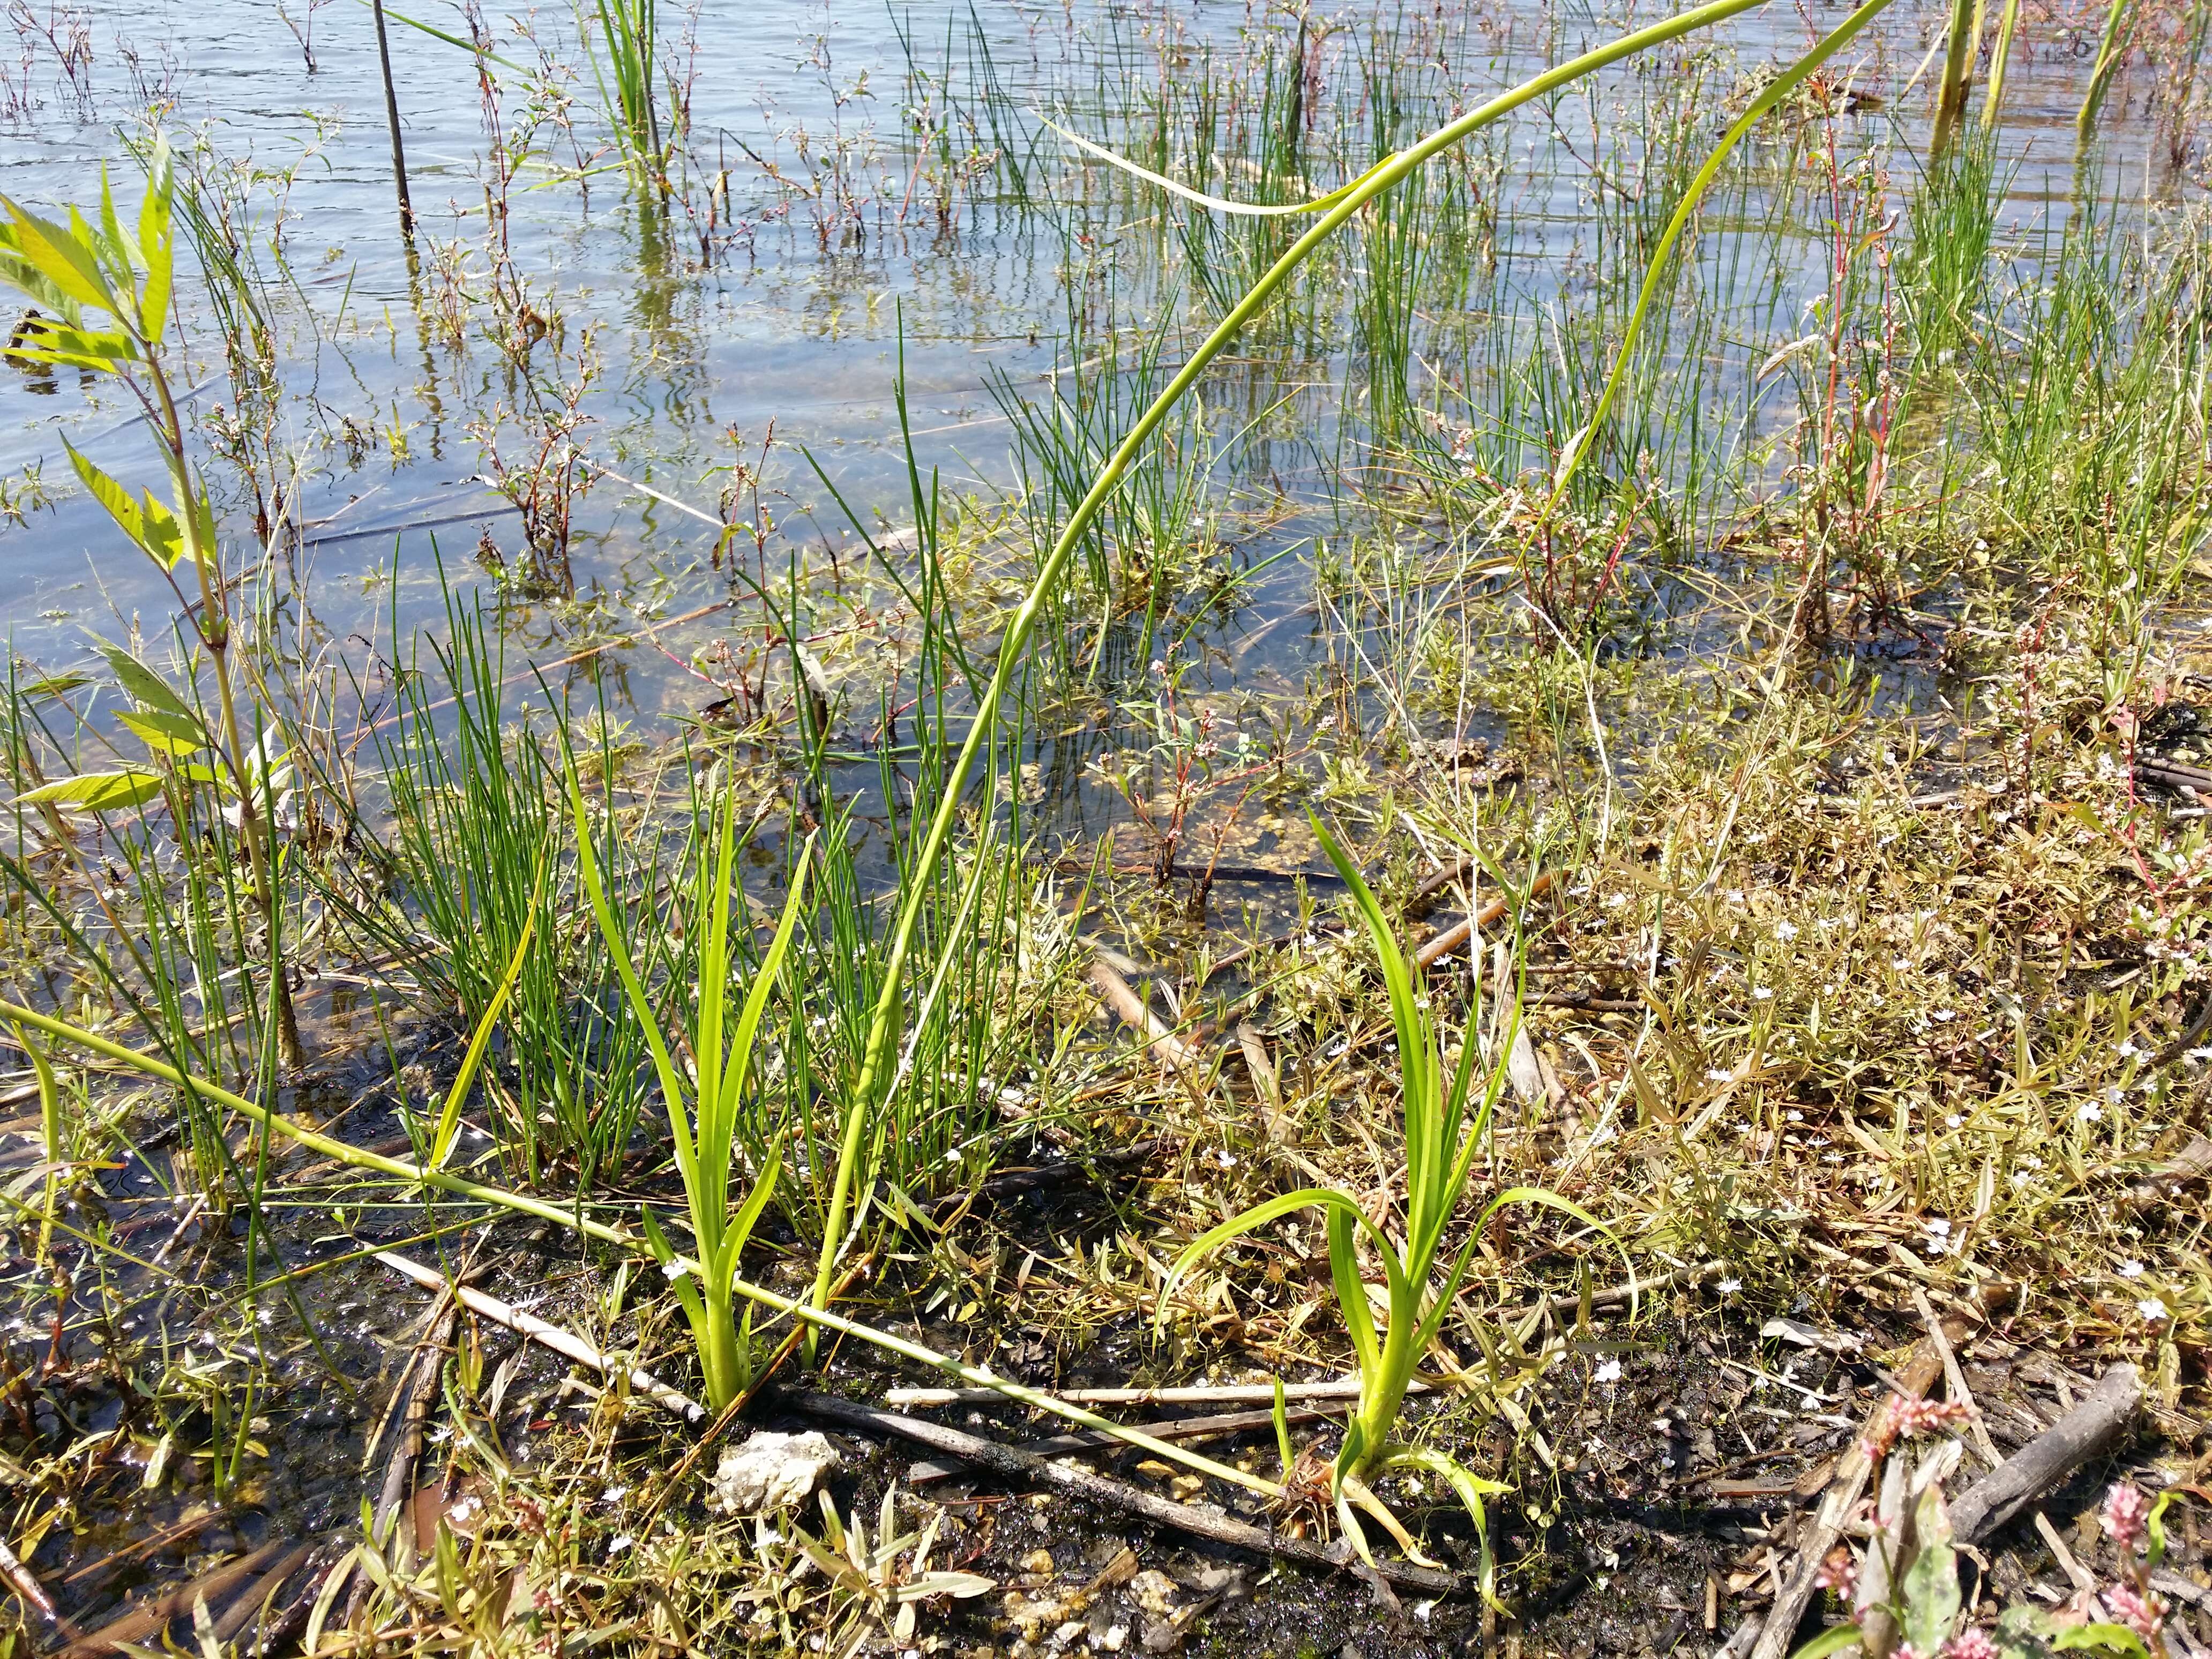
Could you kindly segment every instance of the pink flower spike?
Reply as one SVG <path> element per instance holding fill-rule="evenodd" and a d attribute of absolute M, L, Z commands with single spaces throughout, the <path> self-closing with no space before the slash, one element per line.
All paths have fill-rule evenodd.
<path fill-rule="evenodd" d="M 1847 1547 L 1839 1547 L 1829 1553 L 1816 1572 L 1814 1582 L 1817 1587 L 1833 1591 L 1848 1601 L 1856 1597 L 1858 1581 L 1858 1565 Z"/>
<path fill-rule="evenodd" d="M 1942 1659 L 1998 1659 L 1999 1650 L 1988 1633 L 1978 1626 L 1969 1626 L 1953 1638 L 1942 1650 Z"/>
<path fill-rule="evenodd" d="M 2143 1533 L 2150 1505 L 2142 1491 L 2130 1482 L 2120 1480 L 2107 1489 L 2101 1516 L 2104 1528 L 2124 1554 L 2130 1552 Z"/>
<path fill-rule="evenodd" d="M 2116 1583 L 2103 1591 L 2103 1599 L 2114 1618 L 2148 1640 L 2156 1636 L 2163 1626 L 2167 1609 L 2162 1599 L 2155 1595 L 2144 1595 L 2128 1583 Z"/>

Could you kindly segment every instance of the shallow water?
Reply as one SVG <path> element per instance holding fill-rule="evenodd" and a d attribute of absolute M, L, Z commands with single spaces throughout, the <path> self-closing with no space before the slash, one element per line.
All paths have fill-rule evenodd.
<path fill-rule="evenodd" d="M 767 469 L 769 569 L 802 547 L 854 545 L 797 447 L 807 447 L 859 513 L 909 519 L 892 392 L 902 355 L 916 456 L 956 492 L 1009 485 L 1008 433 L 986 378 L 1001 372 L 1030 396 L 1065 356 L 1064 270 L 1091 260 L 1124 323 L 1188 325 L 1182 289 L 1163 293 L 1158 200 L 1082 167 L 1024 112 L 1046 103 L 1111 139 L 1115 111 L 1211 48 L 1231 58 L 1277 21 L 1233 5 L 1066 11 L 1008 5 L 892 11 L 774 3 L 696 18 L 691 149 L 700 173 L 728 168 L 727 204 L 750 228 L 708 237 L 628 186 L 608 151 L 598 92 L 569 15 L 549 7 L 528 19 L 573 102 L 538 146 L 583 179 L 524 171 L 509 195 L 511 255 L 539 311 L 560 317 L 572 348 L 588 327 L 603 364 L 580 441 L 593 460 L 713 512 L 729 465 L 775 435 Z M 313 609 L 322 641 L 360 672 L 389 637 L 393 570 L 403 633 L 434 615 L 433 538 L 455 580 L 480 580 L 471 556 L 483 532 L 513 558 L 519 537 L 467 426 L 514 404 L 516 382 L 473 321 L 459 345 L 438 338 L 440 244 L 476 246 L 484 238 L 486 114 L 468 54 L 394 20 L 389 31 L 420 231 L 413 253 L 399 236 L 368 11 L 326 4 L 309 14 L 317 72 L 272 8 L 217 0 L 198 7 L 102 3 L 82 14 L 91 58 L 78 94 L 42 36 L 9 66 L 18 115 L 0 127 L 0 189 L 33 207 L 90 198 L 97 162 L 108 161 L 126 200 L 137 184 L 119 138 L 151 98 L 169 103 L 168 131 L 204 135 L 211 169 L 258 169 L 246 200 L 286 391 L 279 442 L 305 471 L 284 575 Z M 86 658 L 86 632 L 161 631 L 169 598 L 68 478 L 62 437 L 127 478 L 144 459 L 118 392 L 9 370 L 0 376 L 0 475 L 36 469 L 55 501 L 0 534 L 0 603 L 17 652 L 52 672 Z M 1636 161 L 1620 114 L 1650 87 L 1617 70 L 1591 94 L 1516 115 L 1497 145 L 1499 283 L 1478 305 L 1573 307 L 1583 295 L 1593 156 L 1623 177 Z M 541 658 L 726 597 L 702 524 L 603 477 L 580 505 L 572 565 L 577 603 L 511 603 L 512 631 Z M 2070 112 L 2085 76 L 2081 31 L 2036 21 L 2016 52 L 1998 161 L 2014 221 L 2064 216 L 2075 189 Z M 1223 376 L 1217 427 L 1278 386 L 1297 390 L 1291 431 L 1221 451 L 1215 482 L 1313 497 L 1340 446 L 1346 363 L 1274 360 L 1266 348 Z M 1502 87 L 1551 53 L 1593 42 L 1620 20 L 1531 8 L 1415 14 L 1377 49 L 1431 52 L 1449 69 L 1415 82 L 1440 94 L 1409 123 L 1426 126 L 1453 97 Z M 954 101 L 973 110 L 986 48 L 1029 191 L 986 164 L 941 221 L 918 185 L 902 108 L 926 94 L 908 66 L 949 70 Z M 2175 191 L 2132 108 L 2141 71 L 2116 88 L 2100 195 L 2136 200 Z M 1890 89 L 1923 58 L 1936 13 L 1901 3 L 1856 50 L 1851 84 Z M 691 711 L 714 696 L 664 653 L 623 652 L 623 690 L 641 713 Z M 1823 246 L 1807 235 L 1796 265 L 1756 306 L 1783 338 L 1826 283 Z M 1738 70 L 1802 46 L 1802 21 L 1775 8 L 1724 30 Z M 1297 556 L 1273 568 L 1227 626 L 1231 639 L 1310 597 Z M 190 380 L 204 413 L 227 397 L 212 319 L 187 298 Z M 849 214 L 777 187 L 763 167 L 818 183 L 842 142 L 853 156 Z M 1859 137 L 1902 120 L 1905 168 L 1925 118 L 1919 94 L 1846 120 Z M 1716 375 L 1742 381 L 1773 341 L 1729 341 Z M 1299 538 L 1265 529 L 1231 546 L 1231 562 L 1259 560 Z M 1317 60 L 1324 80 L 1353 75 L 1358 28 Z M 504 15 L 488 27 L 501 55 L 528 61 L 532 43 Z M 522 77 L 502 70 L 504 131 L 514 133 L 526 95 Z M 726 620 L 672 629 L 662 642 L 682 659 Z M 1268 654 L 1294 672 L 1299 629 L 1274 629 Z M 1701 258 L 1723 273 L 1725 222 L 1707 234 Z M 230 500 L 233 538 L 250 547 L 252 524 Z M 466 27 L 449 8 L 426 20 L 454 33 Z"/>

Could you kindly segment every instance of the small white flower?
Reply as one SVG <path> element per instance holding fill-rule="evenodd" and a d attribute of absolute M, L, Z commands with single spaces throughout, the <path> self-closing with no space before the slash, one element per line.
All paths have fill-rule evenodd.
<path fill-rule="evenodd" d="M 2124 1060 L 2134 1059 L 2143 1052 L 2130 1037 L 2117 1044 L 2114 1051 L 2117 1056 Z"/>
<path fill-rule="evenodd" d="M 610 1540 L 607 1550 L 608 1558 L 611 1559 L 631 1547 L 635 1541 L 633 1534 L 623 1533 Z"/>
<path fill-rule="evenodd" d="M 2129 1260 L 2119 1264 L 2117 1270 L 2121 1277 L 2130 1279 L 2140 1278 L 2145 1271 L 2144 1264 L 2137 1260 Z"/>
<path fill-rule="evenodd" d="M 2168 1309 L 2160 1297 L 2152 1297 L 2139 1300 L 2136 1304 L 2137 1312 L 2145 1322 L 2153 1323 L 2166 1320 L 2170 1316 Z"/>
<path fill-rule="evenodd" d="M 1722 1296 L 1726 1297 L 1735 1294 L 1741 1290 L 1741 1280 L 1730 1278 L 1722 1279 L 1717 1284 L 1717 1288 Z"/>
<path fill-rule="evenodd" d="M 610 1486 L 602 1492 L 602 1502 L 611 1504 L 618 1502 L 628 1494 L 629 1490 L 628 1486 Z"/>
<path fill-rule="evenodd" d="M 1755 1000 L 1771 1000 L 1772 994 L 1771 990 L 1764 987 L 1753 988 L 1752 994 Z"/>
<path fill-rule="evenodd" d="M 1623 1375 L 1622 1364 L 1618 1358 L 1611 1358 L 1602 1362 L 1595 1369 L 1593 1374 L 1595 1382 L 1605 1383 L 1618 1382 Z"/>
<path fill-rule="evenodd" d="M 677 1259 L 661 1264 L 661 1269 L 667 1279 L 673 1283 L 684 1278 L 692 1272 L 691 1265 L 687 1260 Z"/>
<path fill-rule="evenodd" d="M 1784 921 L 1777 924 L 1774 931 L 1778 938 L 1785 941 L 1791 940 L 1797 937 L 1800 930 L 1792 923 Z"/>
<path fill-rule="evenodd" d="M 1964 1119 L 1960 1114 L 1951 1114 L 1947 1115 L 1945 1121 L 1947 1127 L 1955 1129 L 1962 1126 Z"/>
<path fill-rule="evenodd" d="M 2079 1109 L 2077 1115 L 2082 1122 L 2095 1122 L 2100 1121 L 2104 1115 L 2102 1107 L 2095 1102 L 2084 1103 Z"/>

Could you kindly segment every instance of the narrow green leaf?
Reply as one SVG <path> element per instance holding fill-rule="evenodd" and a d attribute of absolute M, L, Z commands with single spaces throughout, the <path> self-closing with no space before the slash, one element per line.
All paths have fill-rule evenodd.
<path fill-rule="evenodd" d="M 527 957 L 533 939 L 538 911 L 550 867 L 550 860 L 541 859 L 532 893 L 529 915 L 517 947 L 495 994 L 477 1023 L 443 1108 L 431 1142 L 429 1166 L 442 1169 L 447 1161 L 459 1129 L 461 1109 L 478 1070 L 494 1029 L 505 1009 Z"/>

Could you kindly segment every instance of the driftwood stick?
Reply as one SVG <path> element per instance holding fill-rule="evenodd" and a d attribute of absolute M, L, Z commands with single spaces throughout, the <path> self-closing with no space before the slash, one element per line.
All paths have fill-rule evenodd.
<path fill-rule="evenodd" d="M 1955 1534 L 1964 1541 L 1978 1544 L 2113 1444 L 2137 1409 L 2142 1399 L 2142 1382 L 2134 1365 L 2122 1362 L 2109 1369 L 2089 1392 L 2049 1429 L 1968 1489 L 1950 1507 Z"/>
<path fill-rule="evenodd" d="M 1095 1388 L 1058 1390 L 1054 1397 L 1067 1403 L 1086 1406 L 1272 1405 L 1274 1395 L 1272 1383 L 1138 1388 Z M 1621 1307 L 1660 1291 L 1694 1285 L 1725 1271 L 1725 1263 L 1715 1261 L 1685 1267 L 1595 1291 L 1589 1301 L 1594 1310 Z M 895 1407 L 930 1407 L 961 1403 L 1008 1403 L 1006 1395 L 988 1389 L 897 1387 L 887 1390 L 884 1398 Z M 1286 1401 L 1355 1401 L 1359 1395 L 1360 1380 L 1355 1376 L 1312 1382 L 1285 1384 Z M 1579 1293 L 1566 1293 L 1505 1310 L 1498 1316 L 1517 1322 L 1548 1310 L 1555 1316 L 1573 1316 L 1582 1304 Z M 1427 1392 L 1431 1385 L 1417 1378 L 1407 1389 L 1413 1395 Z"/>
<path fill-rule="evenodd" d="M 1506 914 L 1509 901 L 1502 896 L 1491 900 L 1472 915 L 1431 938 L 1415 951 L 1418 966 L 1426 969 L 1467 946 L 1475 932 L 1495 925 Z M 1526 896 L 1532 901 L 1548 893 L 1554 881 L 1553 872 L 1538 873 Z"/>
<path fill-rule="evenodd" d="M 814 1392 L 783 1395 L 786 1402 L 808 1414 L 880 1435 L 902 1437 L 1002 1475 L 1051 1487 L 1209 1541 L 1317 1568 L 1347 1571 L 1357 1563 L 1342 1541 L 1334 1547 L 1281 1535 L 1231 1516 L 1169 1500 L 1125 1482 L 1094 1474 L 946 1426 Z M 1455 1594 L 1469 1587 L 1456 1572 L 1378 1559 L 1373 1572 L 1390 1584 L 1430 1595 Z"/>
<path fill-rule="evenodd" d="M 57 1659 L 86 1659 L 87 1656 L 114 1651 L 125 1644 L 142 1644 L 164 1629 L 172 1620 L 190 1609 L 195 1601 L 205 1597 L 211 1604 L 268 1565 L 283 1549 L 282 1542 L 271 1541 L 245 1555 L 216 1567 L 184 1585 L 141 1605 L 59 1651 Z"/>
<path fill-rule="evenodd" d="M 406 1510 L 429 1416 L 441 1382 L 446 1352 L 458 1320 L 458 1307 L 450 1296 L 442 1296 L 428 1334 L 412 1358 L 411 1374 L 401 1381 L 406 1403 L 396 1442 L 386 1467 L 374 1515 L 376 1534 L 392 1543 L 404 1567 L 413 1564 L 416 1542 Z"/>
<path fill-rule="evenodd" d="M 1271 1428 L 1273 1419 L 1273 1408 L 1202 1416 L 1144 1425 L 1145 1431 L 1157 1438 L 1179 1443 L 1195 1443 L 1213 1437 Z M 1084 1431 L 1023 1443 L 1018 1449 L 1031 1455 L 1050 1458 L 1121 1448 L 1127 1443 L 1102 1431 Z M 908 1470 L 908 1483 L 915 1486 L 950 1477 L 959 1470 L 959 1462 L 925 1462 L 914 1464 Z M 1304 1424 L 1335 1415 L 1327 1405 L 1285 1406 L 1285 1424 Z"/>
<path fill-rule="evenodd" d="M 1107 1007 L 1145 1039 L 1146 1048 L 1160 1060 L 1180 1072 L 1190 1073 L 1198 1056 L 1194 1046 L 1163 1024 L 1122 975 L 1102 957 L 1095 957 L 1091 969 L 1091 985 Z"/>
<path fill-rule="evenodd" d="M 459 1285 L 453 1292 L 462 1306 L 604 1375 L 624 1374 L 634 1389 L 689 1422 L 700 1422 L 707 1417 L 704 1408 L 676 1389 L 663 1383 L 641 1369 L 624 1366 L 580 1337 L 468 1285 Z M 448 1282 L 435 1271 L 394 1252 L 376 1252 L 375 1260 L 428 1289 L 443 1290 Z"/>
<path fill-rule="evenodd" d="M 296 1574 L 313 1553 L 312 1544 L 299 1544 L 240 1594 L 216 1623 L 215 1631 L 217 1644 L 227 1645 L 264 1614 L 286 1582 Z"/>
<path fill-rule="evenodd" d="M 27 1607 L 37 1613 L 46 1624 L 56 1628 L 67 1638 L 75 1638 L 80 1632 L 61 1615 L 41 1582 L 3 1540 L 0 1540 L 0 1575 Z"/>
<path fill-rule="evenodd" d="M 1815 1589 L 1815 1577 L 1824 1559 L 1842 1535 L 1844 1526 L 1863 1492 L 1874 1466 L 1865 1445 L 1890 1407 L 1891 1393 L 1885 1393 L 1874 1405 L 1854 1442 L 1840 1456 L 1821 1504 L 1802 1534 L 1796 1559 L 1764 1620 L 1754 1615 L 1740 1627 L 1723 1651 L 1734 1659 L 1784 1659 Z M 1894 1392 L 1915 1398 L 1924 1395 L 1942 1371 L 1942 1358 L 1933 1342 L 1924 1337 L 1892 1379 Z M 1957 1336 L 1962 1338 L 1967 1328 L 1963 1321 L 1957 1322 Z"/>

